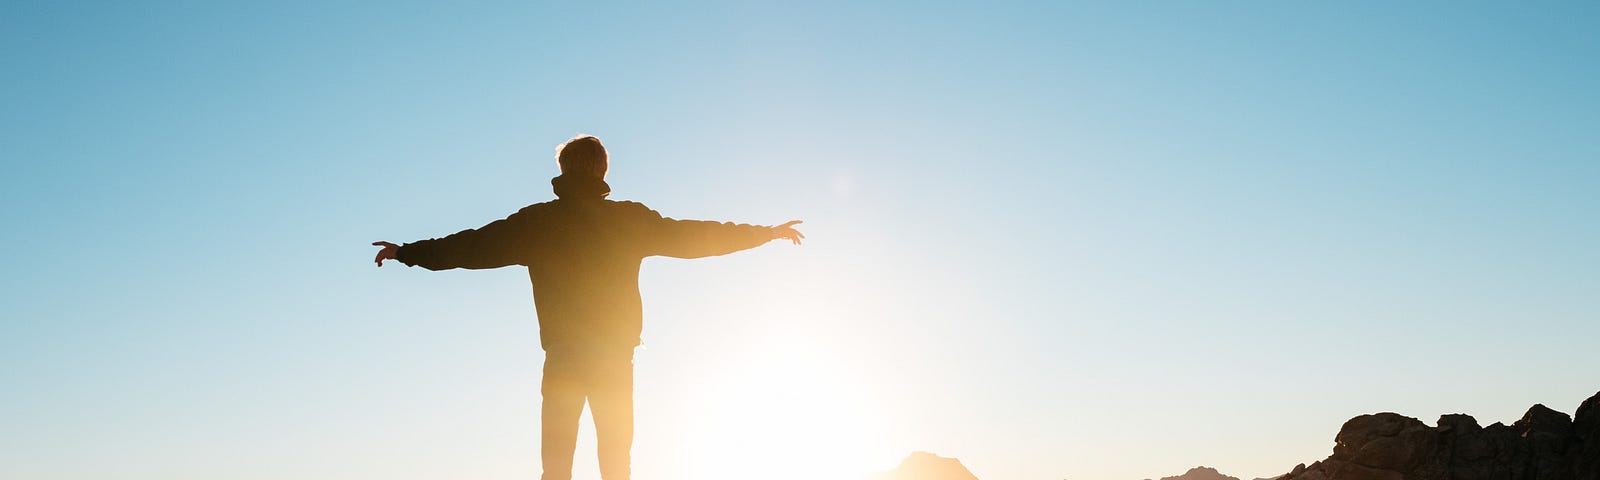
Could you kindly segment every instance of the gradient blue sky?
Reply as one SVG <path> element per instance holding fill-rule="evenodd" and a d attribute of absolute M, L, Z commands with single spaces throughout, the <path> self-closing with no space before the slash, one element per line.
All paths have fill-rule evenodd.
<path fill-rule="evenodd" d="M 536 477 L 540 350 L 526 275 L 517 269 L 442 273 L 371 265 L 372 240 L 411 241 L 473 227 L 548 198 L 553 146 L 578 132 L 600 135 L 612 150 L 614 198 L 640 200 L 671 216 L 772 224 L 799 217 L 810 241 L 699 261 L 652 259 L 645 263 L 646 347 L 638 356 L 638 479 L 746 478 L 753 467 L 841 478 L 888 467 L 916 448 L 959 457 L 985 480 L 1139 480 L 1206 464 L 1248 479 L 1326 457 L 1345 418 L 1385 409 L 1425 419 L 1456 412 L 1508 423 L 1537 401 L 1567 412 L 1600 388 L 1600 134 L 1600 6 L 1592 2 L 1157 2 L 1001 4 L 712 3 L 667 5 L 359 2 L 8 2 L 0 10 L 0 224 L 0 319 L 0 477 L 38 479 L 508 479 Z M 578 473 L 597 479 L 586 449 Z"/>

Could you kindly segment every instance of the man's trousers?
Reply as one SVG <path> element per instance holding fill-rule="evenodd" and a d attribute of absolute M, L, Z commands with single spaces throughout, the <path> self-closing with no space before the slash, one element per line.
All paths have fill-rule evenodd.
<path fill-rule="evenodd" d="M 570 480 L 579 422 L 586 400 L 595 424 L 601 477 L 605 480 L 628 480 L 630 475 L 630 455 L 633 433 L 633 348 L 623 349 L 547 349 L 542 382 L 542 442 L 543 480 Z"/>

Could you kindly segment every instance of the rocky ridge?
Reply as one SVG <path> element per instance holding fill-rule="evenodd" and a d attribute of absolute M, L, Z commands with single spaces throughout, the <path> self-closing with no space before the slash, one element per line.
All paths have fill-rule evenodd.
<path fill-rule="evenodd" d="M 1581 403 L 1573 416 L 1536 404 L 1519 420 L 1509 426 L 1498 422 L 1483 428 L 1473 417 L 1462 414 L 1442 415 L 1433 427 L 1416 419 L 1389 412 L 1358 416 L 1346 422 L 1337 434 L 1332 456 L 1309 465 L 1298 465 L 1281 480 L 1600 480 L 1600 392 Z"/>
<path fill-rule="evenodd" d="M 1443 414 L 1433 427 L 1417 419 L 1390 412 L 1362 415 L 1345 422 L 1336 436 L 1333 454 L 1324 460 L 1295 466 L 1288 474 L 1263 480 L 1600 480 L 1600 392 L 1581 403 L 1572 417 L 1537 403 L 1511 426 L 1498 422 L 1485 427 L 1467 414 Z M 879 475 L 872 480 L 978 480 L 959 460 L 916 451 L 893 470 Z M 1204 466 L 1162 480 L 1240 480 Z"/>

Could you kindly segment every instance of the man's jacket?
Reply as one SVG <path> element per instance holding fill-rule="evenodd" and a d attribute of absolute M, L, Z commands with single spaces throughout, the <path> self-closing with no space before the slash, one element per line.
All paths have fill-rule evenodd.
<path fill-rule="evenodd" d="M 772 239 L 769 227 L 667 218 L 639 203 L 607 200 L 610 188 L 600 179 L 562 176 L 552 180 L 558 199 L 529 206 L 503 219 L 444 237 L 405 244 L 398 250 L 397 259 L 405 264 L 435 270 L 458 268 L 484 269 L 515 265 L 527 266 L 531 278 L 543 348 L 630 348 L 640 343 L 642 312 L 638 275 L 642 258 L 657 255 L 686 258 L 721 255 L 758 246 Z"/>

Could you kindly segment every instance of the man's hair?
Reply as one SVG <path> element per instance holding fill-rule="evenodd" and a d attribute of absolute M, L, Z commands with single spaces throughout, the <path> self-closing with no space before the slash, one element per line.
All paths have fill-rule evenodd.
<path fill-rule="evenodd" d="M 579 135 L 559 145 L 556 150 L 558 162 L 563 175 L 578 175 L 589 176 L 603 179 L 607 171 L 608 165 L 607 153 L 599 139 L 591 135 Z"/>

